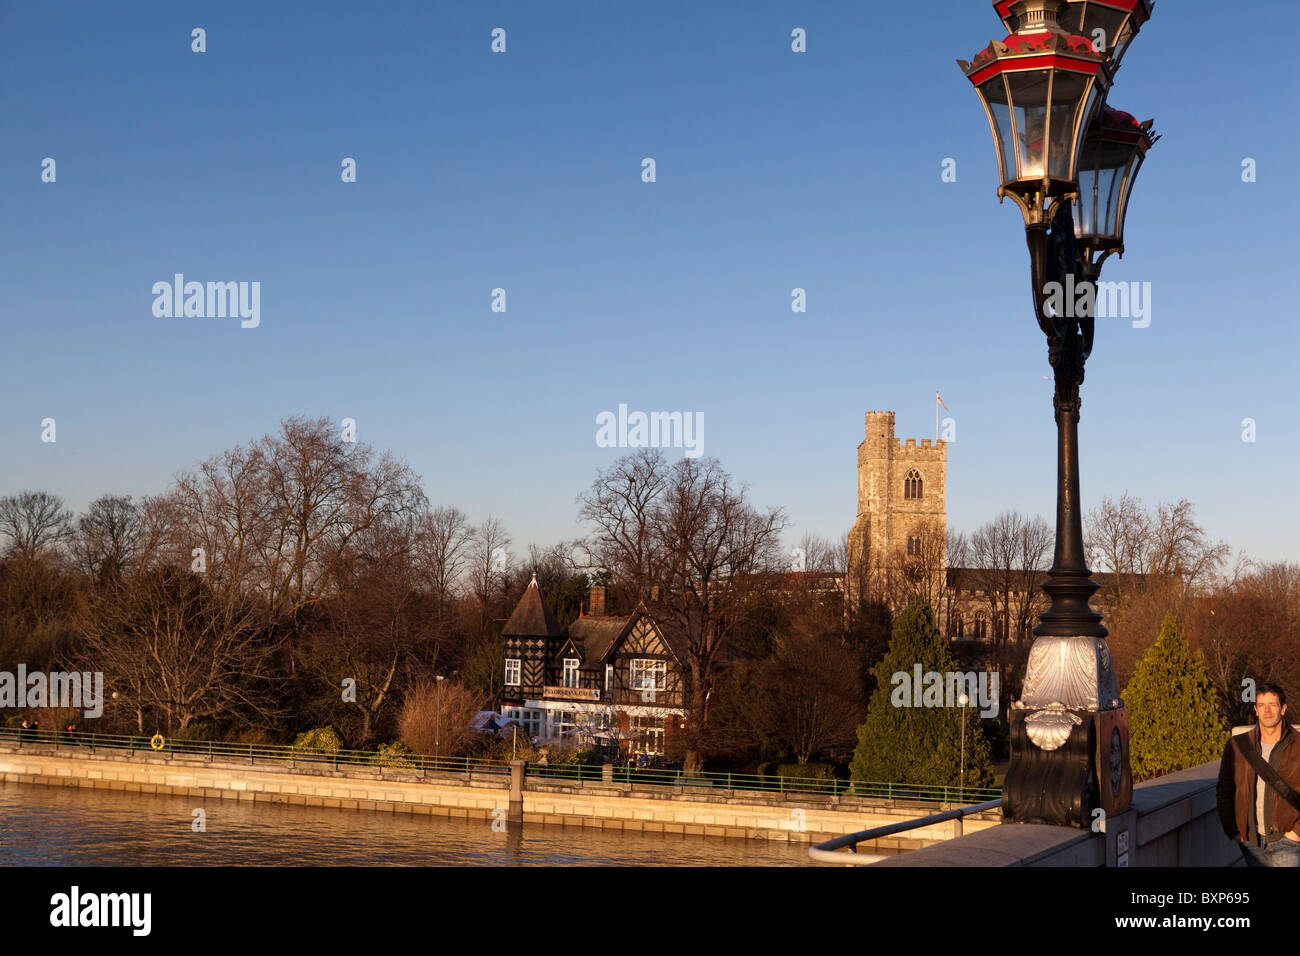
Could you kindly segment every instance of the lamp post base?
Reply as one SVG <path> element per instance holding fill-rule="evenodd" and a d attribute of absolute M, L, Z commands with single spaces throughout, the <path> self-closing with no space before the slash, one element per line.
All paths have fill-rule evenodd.
<path fill-rule="evenodd" d="M 1060 712 L 1071 725 L 1067 739 L 1055 749 L 1045 750 L 1031 739 L 1029 720 L 1038 711 L 1013 710 L 1011 714 L 1011 741 L 1012 759 L 1003 788 L 1003 819 L 1007 822 L 1044 824 L 1088 829 L 1107 818 L 1125 812 L 1131 805 L 1132 783 L 1128 755 L 1128 713 L 1125 707 L 1103 711 L 1066 710 Z"/>
<path fill-rule="evenodd" d="M 1003 818 L 1009 822 L 1037 823 L 1088 828 L 1093 825 L 1097 808 L 1109 816 L 1129 808 L 1132 785 L 1129 763 L 1128 713 L 1118 695 L 1111 654 L 1104 638 L 1091 636 L 1043 636 L 1036 638 L 1030 652 L 1022 698 L 1013 702 L 1010 716 L 1011 760 L 1003 790 Z"/>

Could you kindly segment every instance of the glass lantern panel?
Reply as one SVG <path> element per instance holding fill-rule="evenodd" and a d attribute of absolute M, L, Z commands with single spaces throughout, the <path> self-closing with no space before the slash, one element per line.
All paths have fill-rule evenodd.
<path fill-rule="evenodd" d="M 1097 180 L 1095 168 L 1088 168 L 1081 163 L 1078 174 L 1079 200 L 1073 207 L 1076 238 L 1094 235 L 1096 231 L 1096 203 L 1093 190 Z"/>
<path fill-rule="evenodd" d="M 1089 3 L 1085 11 L 1082 4 L 1072 4 L 1070 12 L 1061 18 L 1061 26 L 1068 32 L 1081 35 L 1093 43 L 1094 49 L 1118 59 L 1131 36 L 1127 23 L 1129 16 L 1128 12 Z"/>
<path fill-rule="evenodd" d="M 1119 222 L 1119 206 L 1125 171 L 1123 167 L 1112 167 L 1101 171 L 1098 184 L 1098 217 L 1100 230 L 1107 235 L 1116 236 Z"/>
<path fill-rule="evenodd" d="M 1002 75 L 998 73 L 979 88 L 988 106 L 994 122 L 995 147 L 998 153 L 1003 181 L 1015 179 L 1016 164 L 1013 150 L 1014 134 L 1009 107 L 1007 101 L 1005 81 Z"/>
<path fill-rule="evenodd" d="M 1048 90 L 1050 69 L 1022 71 L 1006 74 L 1011 93 L 1012 111 L 1015 124 L 1016 180 L 1042 178 L 1045 167 L 1044 161 Z"/>
<path fill-rule="evenodd" d="M 1101 98 L 1095 77 L 1084 77 L 1088 89 L 1086 101 L 1080 106 L 1081 118 L 1080 131 L 1086 131 L 1093 123 L 1098 103 Z M 1076 144 L 1076 153 L 1074 159 L 1075 169 L 1082 165 L 1081 153 L 1083 153 L 1086 141 L 1086 135 L 1080 135 Z"/>
<path fill-rule="evenodd" d="M 1122 194 L 1119 198 L 1114 233 L 1116 240 L 1121 239 L 1123 232 L 1128 203 L 1131 197 L 1134 183 L 1141 165 L 1141 159 L 1135 149 L 1122 178 Z"/>
<path fill-rule="evenodd" d="M 1049 174 L 1053 179 L 1068 180 L 1073 179 L 1071 166 L 1074 156 L 1076 123 L 1086 89 L 1091 81 L 1091 76 L 1058 69 L 1053 82 L 1048 161 Z"/>

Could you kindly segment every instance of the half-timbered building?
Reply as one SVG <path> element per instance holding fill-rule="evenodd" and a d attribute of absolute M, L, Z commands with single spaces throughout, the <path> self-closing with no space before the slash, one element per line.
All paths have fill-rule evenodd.
<path fill-rule="evenodd" d="M 655 618 L 643 604 L 627 615 L 605 615 L 603 587 L 592 587 L 589 612 L 563 630 L 545 602 L 534 577 L 503 630 L 504 658 L 503 715 L 514 719 L 541 744 L 604 749 L 612 753 L 670 756 L 687 713 L 684 658 L 681 638 L 673 628 Z"/>

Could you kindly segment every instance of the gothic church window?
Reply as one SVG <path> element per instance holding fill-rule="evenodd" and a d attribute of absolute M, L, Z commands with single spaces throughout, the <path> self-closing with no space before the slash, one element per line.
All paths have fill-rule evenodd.
<path fill-rule="evenodd" d="M 907 499 L 920 499 L 922 496 L 922 479 L 918 469 L 911 469 L 906 476 L 904 484 L 904 497 Z"/>

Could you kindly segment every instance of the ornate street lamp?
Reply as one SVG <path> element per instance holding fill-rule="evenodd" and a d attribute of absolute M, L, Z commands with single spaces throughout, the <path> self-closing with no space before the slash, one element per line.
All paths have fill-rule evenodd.
<path fill-rule="evenodd" d="M 1117 67 L 1129 44 L 1141 27 L 1152 15 L 1153 0 L 1068 0 L 1058 15 L 1059 24 L 1066 32 L 1086 36 L 1098 51 L 1108 55 Z M 1016 33 L 1019 17 L 1013 10 L 1016 0 L 994 0 L 994 8 L 1009 32 Z"/>
<path fill-rule="evenodd" d="M 1011 761 L 1003 789 L 1003 816 L 1010 821 L 1090 827 L 1097 807 L 1112 815 L 1129 808 L 1132 784 L 1128 758 L 1128 714 L 1120 698 L 1101 616 L 1088 603 L 1098 587 L 1090 578 L 1083 550 L 1078 453 L 1079 391 L 1093 341 L 1095 296 L 1086 296 L 1076 305 L 1073 289 L 1096 278 L 1107 255 L 1123 249 L 1123 221 L 1133 181 L 1150 144 L 1149 123 L 1138 126 L 1125 114 L 1103 108 L 1121 56 L 1151 11 L 1149 0 L 995 0 L 994 7 L 1012 33 L 960 66 L 975 87 L 988 116 L 998 160 L 1000 199 L 1010 196 L 1022 212 L 1030 255 L 1033 296 L 1038 325 L 1048 338 L 1049 360 L 1055 373 L 1054 410 L 1058 429 L 1056 542 L 1052 569 L 1042 587 L 1052 601 L 1035 628 L 1022 695 L 1011 705 Z M 1106 30 L 1111 49 L 1075 31 Z M 1077 217 L 1072 201 L 1082 200 Z"/>

